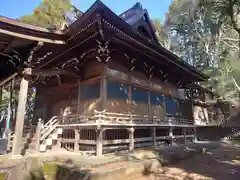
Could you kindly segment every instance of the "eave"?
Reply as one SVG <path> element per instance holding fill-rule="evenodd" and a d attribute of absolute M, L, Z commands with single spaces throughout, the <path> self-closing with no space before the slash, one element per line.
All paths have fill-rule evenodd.
<path fill-rule="evenodd" d="M 39 41 L 47 43 L 60 44 L 64 44 L 66 43 L 65 40 L 66 39 L 63 33 L 60 31 L 49 30 L 49 29 L 38 27 L 26 24 L 20 22 L 6 17 L 0 16 L 0 37 L 1 35 L 1 34 L 19 38 L 25 39 L 33 41 Z"/>

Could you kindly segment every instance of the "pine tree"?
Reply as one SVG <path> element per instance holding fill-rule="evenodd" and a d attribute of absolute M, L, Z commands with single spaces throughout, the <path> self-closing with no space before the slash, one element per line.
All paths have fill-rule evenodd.
<path fill-rule="evenodd" d="M 51 29 L 60 29 L 65 19 L 64 14 L 67 11 L 71 10 L 71 1 L 69 0 L 45 0 L 37 7 L 36 7 L 31 15 L 26 15 L 21 17 L 20 20 L 22 22 L 33 25 Z"/>

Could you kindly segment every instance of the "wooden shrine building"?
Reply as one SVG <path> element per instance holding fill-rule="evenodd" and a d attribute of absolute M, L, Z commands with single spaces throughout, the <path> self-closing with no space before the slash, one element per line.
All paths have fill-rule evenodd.
<path fill-rule="evenodd" d="M 77 16 L 73 22 L 66 22 L 62 31 L 49 30 L 24 24 L 4 17 L 0 17 L 0 69 L 1 87 L 15 79 L 15 89 L 19 89 L 18 107 L 16 109 L 16 118 L 12 118 L 12 126 L 13 141 L 8 145 L 13 154 L 18 154 L 22 148 L 21 142 L 27 140 L 22 137 L 31 137 L 26 135 L 24 129 L 28 128 L 27 133 L 32 133 L 36 143 L 31 146 L 34 150 L 43 152 L 48 149 L 61 148 L 77 152 L 84 150 L 91 151 L 99 155 L 117 148 L 121 149 L 128 148 L 131 152 L 134 148 L 156 146 L 165 143 L 185 143 L 193 141 L 194 136 L 193 105 L 192 97 L 185 94 L 185 87 L 193 83 L 206 80 L 208 77 L 183 61 L 159 44 L 155 35 L 155 31 L 147 11 L 138 3 L 134 6 L 119 16 L 114 13 L 100 1 L 96 1 L 87 11 Z M 31 121 L 26 122 L 24 116 L 26 109 L 27 93 L 32 87 L 37 91 L 34 103 L 34 111 Z M 10 143 L 12 136 L 7 136 Z"/>

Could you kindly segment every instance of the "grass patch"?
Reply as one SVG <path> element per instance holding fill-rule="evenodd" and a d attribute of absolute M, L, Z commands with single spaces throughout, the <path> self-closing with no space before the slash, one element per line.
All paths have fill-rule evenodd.
<path fill-rule="evenodd" d="M 4 180 L 6 176 L 6 173 L 0 173 L 0 180 Z"/>
<path fill-rule="evenodd" d="M 52 175 L 56 174 L 57 168 L 57 163 L 55 162 L 50 163 L 48 162 L 49 163 L 44 163 L 43 169 L 44 173 L 44 174 L 48 175 Z"/>

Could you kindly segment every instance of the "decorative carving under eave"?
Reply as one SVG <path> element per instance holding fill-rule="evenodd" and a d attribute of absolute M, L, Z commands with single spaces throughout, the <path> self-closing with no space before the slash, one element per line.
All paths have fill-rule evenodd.
<path fill-rule="evenodd" d="M 73 58 L 67 61 L 63 64 L 62 63 L 61 69 L 64 69 L 69 67 L 78 65 L 79 64 L 79 60 L 77 58 Z"/>
<path fill-rule="evenodd" d="M 135 69 L 135 65 L 136 59 L 134 58 L 129 57 L 125 52 L 124 55 L 126 58 L 126 63 L 128 68 L 130 72 L 134 70 Z"/>
<path fill-rule="evenodd" d="M 97 60 L 102 63 L 106 63 L 111 59 L 110 55 L 110 51 L 108 46 L 109 46 L 110 41 L 103 42 L 96 40 L 96 41 L 98 45 L 97 51 L 98 55 L 96 57 Z"/>
<path fill-rule="evenodd" d="M 181 84 L 181 81 L 178 81 L 177 83 L 177 87 L 180 88 L 184 85 Z"/>
<path fill-rule="evenodd" d="M 146 72 L 146 74 L 147 74 L 149 79 L 151 79 L 154 74 L 155 76 L 154 67 L 154 66 L 149 67 L 149 66 L 145 61 L 144 64 L 145 68 L 144 68 Z"/>
<path fill-rule="evenodd" d="M 165 79 L 164 82 L 164 84 L 168 82 L 168 79 Z"/>
<path fill-rule="evenodd" d="M 85 64 L 86 62 L 86 58 L 85 60 L 86 53 L 83 53 L 80 57 L 79 63 L 81 63 L 79 65 L 81 66 Z"/>
<path fill-rule="evenodd" d="M 37 62 L 35 63 L 40 64 L 42 60 L 44 60 L 54 52 L 47 52 L 44 56 L 37 58 Z"/>

